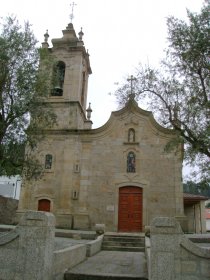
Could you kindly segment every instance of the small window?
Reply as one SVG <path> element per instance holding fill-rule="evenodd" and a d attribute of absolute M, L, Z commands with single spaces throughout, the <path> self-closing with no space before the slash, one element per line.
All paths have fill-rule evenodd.
<path fill-rule="evenodd" d="M 45 157 L 45 169 L 51 169 L 52 167 L 52 155 L 51 154 L 47 154 Z"/>
<path fill-rule="evenodd" d="M 75 164 L 74 167 L 74 172 L 77 173 L 80 171 L 80 167 L 79 164 Z"/>
<path fill-rule="evenodd" d="M 65 73 L 65 63 L 61 61 L 60 61 L 55 65 L 53 73 L 53 88 L 51 94 L 53 96 L 62 96 L 63 94 L 63 89 Z"/>
<path fill-rule="evenodd" d="M 72 198 L 73 200 L 77 200 L 79 196 L 79 192 L 75 190 L 73 190 L 72 193 Z"/>
<path fill-rule="evenodd" d="M 135 162 L 136 160 L 135 153 L 133 152 L 129 152 L 127 156 L 127 172 L 130 173 L 135 173 L 136 171 L 136 166 Z"/>

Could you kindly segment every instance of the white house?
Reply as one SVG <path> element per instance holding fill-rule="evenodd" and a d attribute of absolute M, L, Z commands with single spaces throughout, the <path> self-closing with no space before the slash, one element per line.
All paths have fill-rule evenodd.
<path fill-rule="evenodd" d="M 5 176 L 0 176 L 0 195 L 6 197 L 8 197 L 19 200 L 20 195 L 21 183 L 21 177 L 18 175 L 9 177 Z"/>

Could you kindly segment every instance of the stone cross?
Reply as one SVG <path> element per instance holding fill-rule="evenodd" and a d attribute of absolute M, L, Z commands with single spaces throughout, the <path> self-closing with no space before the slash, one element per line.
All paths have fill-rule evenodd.
<path fill-rule="evenodd" d="M 70 16 L 71 24 L 74 17 L 74 6 L 78 5 L 74 2 L 73 1 L 70 5 L 71 8 L 72 6 L 72 8 Z"/>
<path fill-rule="evenodd" d="M 132 74 L 130 77 L 130 78 L 127 79 L 128 82 L 130 82 L 131 91 L 130 95 L 131 96 L 129 97 L 134 99 L 135 95 L 135 93 L 133 93 L 133 82 L 137 80 Z"/>

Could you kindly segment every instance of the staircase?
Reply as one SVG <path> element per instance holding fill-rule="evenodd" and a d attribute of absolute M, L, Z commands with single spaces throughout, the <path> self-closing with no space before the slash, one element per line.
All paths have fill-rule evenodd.
<path fill-rule="evenodd" d="M 102 247 L 102 251 L 91 257 L 82 263 L 72 268 L 65 272 L 64 277 L 65 280 L 135 280 L 148 280 L 147 265 L 145 255 L 144 234 L 114 233 L 106 233 L 103 240 Z"/>
<path fill-rule="evenodd" d="M 112 233 L 108 233 L 104 235 L 104 237 L 102 245 L 102 250 L 111 251 L 118 251 L 137 252 L 145 252 L 145 239 L 144 234 L 140 234 Z"/>

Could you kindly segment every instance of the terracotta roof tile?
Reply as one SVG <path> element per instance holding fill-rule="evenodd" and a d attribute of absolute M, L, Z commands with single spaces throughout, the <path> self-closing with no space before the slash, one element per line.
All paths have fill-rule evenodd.
<path fill-rule="evenodd" d="M 205 196 L 195 194 L 185 193 L 183 195 L 184 199 L 200 200 L 208 200 L 209 198 Z"/>

